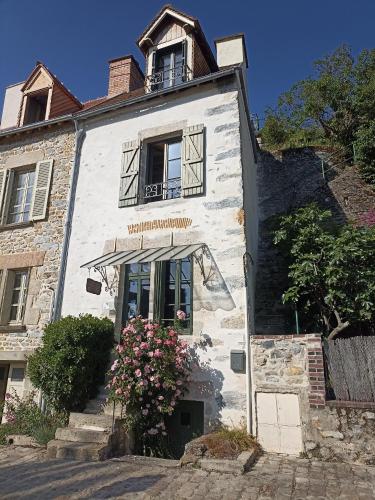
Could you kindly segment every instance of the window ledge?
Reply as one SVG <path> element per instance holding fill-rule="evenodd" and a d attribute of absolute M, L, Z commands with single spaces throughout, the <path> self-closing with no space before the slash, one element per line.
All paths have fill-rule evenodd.
<path fill-rule="evenodd" d="M 32 221 L 28 221 L 28 222 L 17 223 L 11 224 L 1 225 L 0 228 L 0 232 L 2 231 L 18 229 L 26 227 L 31 227 L 33 226 L 33 222 Z"/>
<path fill-rule="evenodd" d="M 3 325 L 1 326 L 0 327 L 0 333 L 19 333 L 24 332 L 27 330 L 26 325 Z"/>

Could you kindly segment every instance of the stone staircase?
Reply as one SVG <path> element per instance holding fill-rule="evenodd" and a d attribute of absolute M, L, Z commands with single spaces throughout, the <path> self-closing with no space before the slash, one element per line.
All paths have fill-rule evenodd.
<path fill-rule="evenodd" d="M 47 457 L 52 458 L 89 461 L 100 461 L 115 456 L 130 454 L 132 445 L 128 436 L 125 432 L 118 417 L 118 412 L 113 413 L 113 407 L 106 404 L 107 395 L 104 385 L 99 392 L 97 398 L 89 401 L 83 413 L 71 413 L 68 427 L 56 429 L 55 439 L 49 442 L 47 446 Z"/>

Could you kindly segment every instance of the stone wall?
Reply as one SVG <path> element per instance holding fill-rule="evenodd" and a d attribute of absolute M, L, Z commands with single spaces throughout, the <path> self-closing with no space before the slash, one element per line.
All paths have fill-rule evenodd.
<path fill-rule="evenodd" d="M 259 225 L 258 266 L 256 294 L 256 333 L 288 333 L 295 332 L 294 313 L 281 303 L 281 296 L 287 285 L 287 267 L 279 251 L 272 242 L 272 218 L 315 201 L 324 208 L 331 209 L 336 220 L 342 222 L 357 220 L 364 213 L 375 208 L 375 193 L 360 177 L 356 168 L 350 165 L 343 168 L 326 168 L 326 180 L 322 175 L 322 160 L 327 161 L 332 151 L 312 148 L 301 148 L 272 153 L 262 150 L 261 161 L 258 165 Z"/>
<path fill-rule="evenodd" d="M 30 265 L 31 271 L 25 317 L 26 327 L 25 331 L 14 331 L 0 332 L 0 351 L 30 351 L 39 345 L 43 327 L 50 319 L 50 313 L 58 276 L 71 171 L 73 161 L 74 139 L 74 131 L 68 126 L 60 126 L 56 128 L 29 133 L 0 139 L 0 169 L 31 164 L 43 159 L 54 159 L 51 188 L 48 202 L 46 219 L 19 227 L 2 228 L 0 234 L 0 264 L 3 268 L 24 267 Z"/>
<path fill-rule="evenodd" d="M 372 464 L 375 464 L 375 403 L 362 403 L 335 401 L 325 401 L 325 394 L 323 356 L 320 336 L 315 334 L 308 335 L 256 336 L 251 337 L 253 377 L 253 390 L 256 411 L 254 413 L 254 427 L 259 435 L 260 424 L 258 416 L 262 409 L 258 402 L 260 394 L 292 394 L 298 396 L 299 416 L 296 427 L 300 427 L 302 439 L 301 453 L 310 458 L 317 458 L 326 460 Z M 289 429 L 281 423 L 276 423 L 277 431 L 281 434 Z M 293 408 L 293 418 L 298 410 Z"/>

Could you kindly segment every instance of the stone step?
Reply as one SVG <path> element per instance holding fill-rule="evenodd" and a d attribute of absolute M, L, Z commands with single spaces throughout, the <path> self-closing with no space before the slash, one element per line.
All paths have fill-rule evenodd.
<path fill-rule="evenodd" d="M 73 428 L 68 427 L 64 428 L 57 428 L 55 435 L 55 439 L 57 440 L 73 442 L 90 443 L 109 444 L 110 437 L 111 435 L 109 431 L 98 431 L 79 428 Z"/>
<path fill-rule="evenodd" d="M 109 458 L 111 454 L 111 450 L 108 445 L 95 443 L 83 443 L 59 440 L 52 440 L 47 445 L 47 458 L 66 459 L 84 461 L 101 461 Z"/>
<path fill-rule="evenodd" d="M 105 430 L 109 431 L 112 430 L 112 415 L 100 414 L 76 413 L 72 412 L 69 419 L 69 428 L 79 428 L 91 430 Z"/>

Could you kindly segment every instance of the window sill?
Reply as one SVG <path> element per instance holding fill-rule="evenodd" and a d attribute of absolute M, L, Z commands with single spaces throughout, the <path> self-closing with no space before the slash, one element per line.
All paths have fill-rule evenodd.
<path fill-rule="evenodd" d="M 3 325 L 1 326 L 0 327 L 0 333 L 19 333 L 24 332 L 27 330 L 26 325 Z"/>
<path fill-rule="evenodd" d="M 182 197 L 177 198 L 169 199 L 154 201 L 144 202 L 144 200 L 139 201 L 138 205 L 134 205 L 137 211 L 147 210 L 151 208 L 164 207 L 166 207 L 172 205 L 177 205 L 186 201 L 186 198 Z"/>
<path fill-rule="evenodd" d="M 33 226 L 33 222 L 32 221 L 28 221 L 28 222 L 17 223 L 2 225 L 0 227 L 0 232 L 10 230 L 19 229 L 27 227 L 31 227 Z"/>

